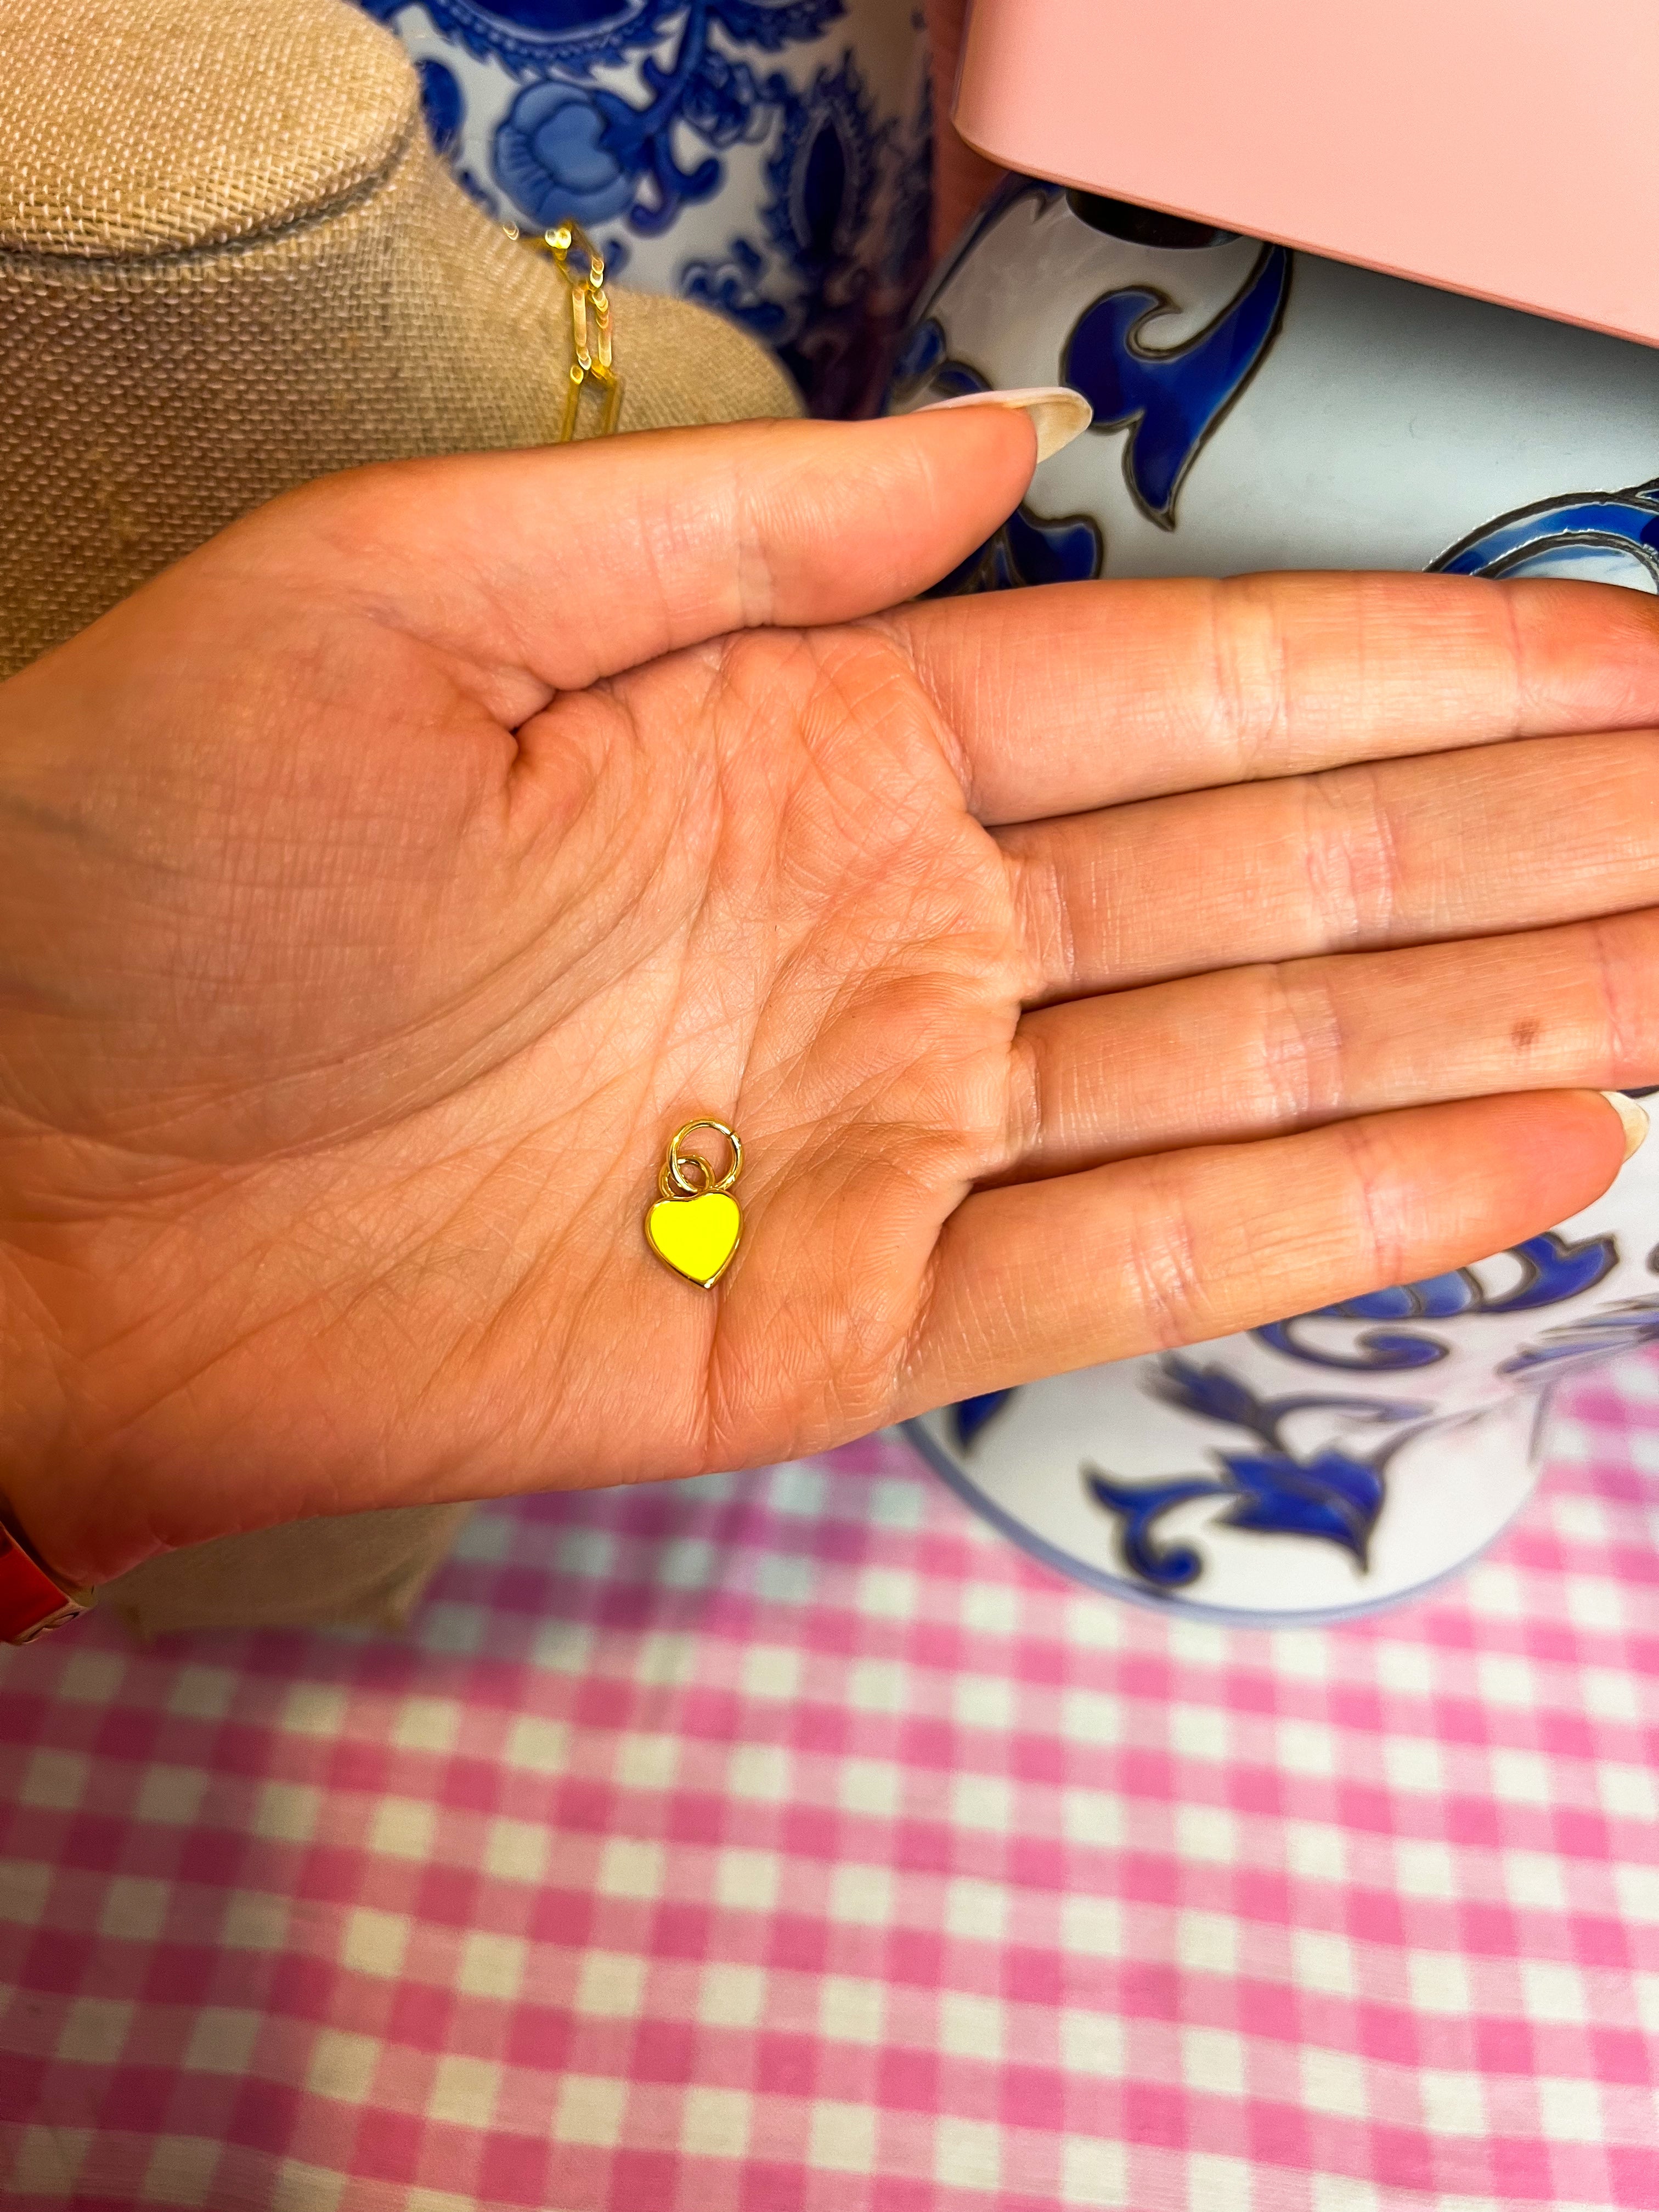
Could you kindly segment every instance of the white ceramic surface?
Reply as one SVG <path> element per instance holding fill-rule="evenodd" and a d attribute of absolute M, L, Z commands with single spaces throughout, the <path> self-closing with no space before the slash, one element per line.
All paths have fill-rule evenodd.
<path fill-rule="evenodd" d="M 1081 221 L 1059 188 L 1016 181 L 990 204 L 921 302 L 889 400 L 901 412 L 966 389 L 1073 382 L 1094 403 L 1097 427 L 1041 470 L 1020 517 L 1043 533 L 1054 574 L 1173 575 L 1324 566 L 1574 574 L 1659 590 L 1659 556 L 1644 533 L 1658 519 L 1659 428 L 1659 350 L 1225 234 L 1202 246 L 1159 246 L 1108 234 Z M 1003 546 L 1012 581 L 1043 581 L 1017 544 Z"/>
<path fill-rule="evenodd" d="M 1176 1353 L 1107 1365 L 939 1412 L 910 1426 L 928 1457 L 975 1506 L 1050 1564 L 1114 1592 L 1235 1619 L 1290 1623 L 1345 1618 L 1422 1591 L 1475 1557 L 1522 1509 L 1535 1481 L 1549 1389 L 1561 1376 L 1659 1337 L 1659 1140 L 1637 1154 L 1604 1198 L 1545 1238 L 1448 1276 Z"/>
<path fill-rule="evenodd" d="M 1040 468 L 1025 505 L 944 587 L 966 592 L 1091 575 L 1206 574 L 1320 566 L 1565 575 L 1659 590 L 1659 351 L 1276 247 L 1088 202 L 1091 224 L 1060 188 L 1014 180 L 990 203 L 919 309 L 890 398 L 896 412 L 973 389 L 1070 382 L 1093 401 L 1096 428 Z M 1147 1357 L 945 1409 L 911 1425 L 915 1440 L 959 1491 L 1016 1540 L 1069 1573 L 1121 1594 L 1232 1619 L 1280 1623 L 1350 1618 L 1425 1589 L 1475 1556 L 1521 1509 L 1534 1481 L 1548 1387 L 1561 1372 L 1659 1336 L 1659 1138 L 1653 1139 L 1595 1207 L 1528 1246 L 1448 1276 L 1163 1358 Z"/>

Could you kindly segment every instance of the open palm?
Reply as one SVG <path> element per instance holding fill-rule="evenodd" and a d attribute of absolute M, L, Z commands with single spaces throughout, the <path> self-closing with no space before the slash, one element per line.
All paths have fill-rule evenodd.
<path fill-rule="evenodd" d="M 1659 633 L 1629 594 L 1407 578 L 1079 587 L 986 602 L 899 605 L 960 558 L 1020 497 L 1035 449 L 1024 417 L 986 408 L 879 425 L 754 427 L 368 471 L 312 488 L 250 518 L 0 690 L 0 1267 L 6 1488 L 41 1551 L 66 1571 L 100 1579 L 156 1548 L 304 1513 L 686 1473 L 812 1449 L 952 1396 L 1236 1327 L 1479 1255 L 1587 1203 L 1618 1167 L 1620 1123 L 1583 1086 L 1634 1080 L 1659 1060 L 1654 738 L 1605 736 L 1659 720 Z M 672 1129 L 717 1115 L 744 1139 L 743 1243 L 715 1290 L 690 1286 L 651 1255 L 641 1227 Z"/>

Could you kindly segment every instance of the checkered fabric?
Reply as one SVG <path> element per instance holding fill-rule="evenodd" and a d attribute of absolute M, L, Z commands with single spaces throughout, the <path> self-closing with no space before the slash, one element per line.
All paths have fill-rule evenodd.
<path fill-rule="evenodd" d="M 0 2173 L 8 2212 L 112 2204 L 313 2212 L 1346 2212 L 1659 2207 L 1659 1366 L 1639 1359 L 1567 1401 L 1544 1498 L 1498 1554 L 1436 1601 L 1341 1633 L 1227 1632 L 1128 1608 L 1061 1584 L 982 1528 L 891 1439 L 754 1475 L 494 1509 L 480 1516 L 406 1642 L 336 1634 L 214 1637 L 137 1655 L 96 1620 L 0 1667 Z"/>

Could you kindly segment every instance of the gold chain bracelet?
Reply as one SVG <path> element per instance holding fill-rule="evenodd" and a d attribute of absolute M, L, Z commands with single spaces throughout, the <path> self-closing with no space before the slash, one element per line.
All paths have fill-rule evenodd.
<path fill-rule="evenodd" d="M 616 431 L 619 420 L 625 386 L 613 362 L 611 306 L 604 285 L 605 261 L 595 245 L 573 220 L 565 220 L 535 236 L 526 235 L 512 224 L 503 225 L 507 236 L 532 251 L 547 253 L 569 289 L 573 325 L 573 356 L 559 442 L 572 442 L 575 434 L 582 392 L 591 383 L 602 403 L 599 436 Z M 572 268 L 572 249 L 586 261 L 585 274 Z"/>

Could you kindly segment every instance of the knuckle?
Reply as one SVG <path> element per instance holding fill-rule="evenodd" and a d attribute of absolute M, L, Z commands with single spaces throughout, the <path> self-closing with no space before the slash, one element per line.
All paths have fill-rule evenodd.
<path fill-rule="evenodd" d="M 1304 857 L 1314 927 L 1322 942 L 1352 947 L 1384 939 L 1401 910 L 1406 866 L 1387 782 L 1370 764 L 1300 780 L 1301 805 L 1297 819 L 1297 848 Z"/>
<path fill-rule="evenodd" d="M 1367 1284 L 1377 1287 L 1398 1282 L 1409 1272 L 1409 1250 L 1424 1224 L 1415 1213 L 1407 1191 L 1416 1187 L 1403 1176 L 1398 1144 L 1387 1120 L 1359 1119 L 1340 1124 L 1341 1176 L 1346 1190 L 1346 1242 L 1353 1267 Z"/>
<path fill-rule="evenodd" d="M 1211 603 L 1214 694 L 1224 724 L 1226 748 L 1235 775 L 1243 781 L 1254 778 L 1273 758 L 1290 716 L 1290 646 L 1278 589 L 1255 577 L 1224 580 L 1216 586 Z"/>
<path fill-rule="evenodd" d="M 1652 971 L 1650 959 L 1630 959 L 1630 931 L 1619 922 L 1601 921 L 1588 924 L 1585 954 L 1608 1063 L 1620 1068 L 1642 1066 L 1646 1057 L 1641 1048 L 1644 1030 L 1651 1030 L 1652 1024 L 1643 1018 L 1650 994 L 1646 982 Z"/>
<path fill-rule="evenodd" d="M 1297 1127 L 1340 1104 L 1343 1094 L 1346 1040 L 1327 962 L 1275 963 L 1261 971 L 1261 1006 L 1260 1014 L 1257 1068 L 1262 1118 L 1273 1127 Z"/>
<path fill-rule="evenodd" d="M 726 495 L 734 524 L 735 562 L 733 591 L 738 627 L 760 629 L 772 621 L 778 601 L 777 576 L 771 550 L 777 530 L 769 496 L 757 494 L 754 483 L 734 459 Z"/>
<path fill-rule="evenodd" d="M 1152 1172 L 1148 1177 L 1144 1201 L 1130 1222 L 1124 1263 L 1152 1346 L 1166 1350 L 1200 1340 L 1207 1333 L 1213 1292 L 1207 1277 L 1195 1223 L 1182 1182 L 1168 1172 Z"/>
<path fill-rule="evenodd" d="M 1407 1280 L 1432 1225 L 1424 1211 L 1422 1179 L 1401 1154 L 1398 1131 L 1382 1119 L 1346 1121 L 1321 1133 L 1316 1152 L 1304 1153 L 1295 1192 L 1286 1197 L 1284 1161 L 1264 1157 L 1242 1169 L 1231 1162 L 1193 1173 L 1190 1156 L 1149 1164 L 1139 1206 L 1127 1224 L 1124 1255 L 1126 1278 L 1149 1346 L 1164 1350 L 1201 1342 L 1318 1302 L 1338 1283 L 1346 1295 Z"/>
<path fill-rule="evenodd" d="M 1057 856 L 1010 851 L 1004 849 L 1015 937 L 1024 970 L 1021 995 L 1028 1003 L 1073 980 L 1077 973 L 1076 925 L 1073 909 L 1073 887 L 1068 882 Z"/>
<path fill-rule="evenodd" d="M 1051 1123 L 1049 1059 L 1041 1036 L 1023 1024 L 1016 1029 L 1011 1042 L 1007 1081 L 1007 1098 L 1000 1156 L 988 1170 L 1000 1173 L 1021 1160 L 1042 1158 Z"/>

